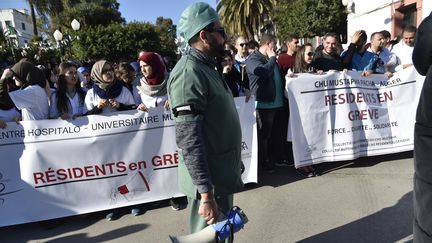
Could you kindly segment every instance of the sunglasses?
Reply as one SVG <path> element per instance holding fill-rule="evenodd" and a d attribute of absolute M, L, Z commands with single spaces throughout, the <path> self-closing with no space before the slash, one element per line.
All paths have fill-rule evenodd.
<path fill-rule="evenodd" d="M 241 43 L 239 44 L 241 48 L 242 46 L 242 48 L 248 45 L 246 44 L 248 43 Z"/>
<path fill-rule="evenodd" d="M 220 34 L 225 40 L 226 36 L 225 28 L 214 28 L 216 29 L 208 30 L 206 31 L 212 32 L 216 32 Z"/>
<path fill-rule="evenodd" d="M 313 52 L 312 52 L 305 53 L 308 55 L 306 56 L 313 57 L 315 53 Z"/>

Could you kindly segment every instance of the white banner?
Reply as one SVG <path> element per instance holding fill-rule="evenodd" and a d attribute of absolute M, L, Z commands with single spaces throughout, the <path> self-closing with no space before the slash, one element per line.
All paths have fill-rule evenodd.
<path fill-rule="evenodd" d="M 389 80 L 385 75 L 375 74 L 368 77 L 362 77 L 359 72 L 349 72 L 345 74 L 341 72 L 328 73 L 323 75 L 313 74 L 297 74 L 294 78 L 287 79 L 286 88 L 286 94 L 289 100 L 290 116 L 288 139 L 293 142 L 293 149 L 296 168 L 297 167 L 331 161 L 351 160 L 360 157 L 387 154 L 412 150 L 416 109 L 424 79 L 412 67 L 396 73 Z"/>
<path fill-rule="evenodd" d="M 150 109 L 148 113 L 137 111 L 118 112 L 105 116 L 98 115 L 82 117 L 69 122 L 60 120 L 24 121 L 19 124 L 8 123 L 6 129 L 0 130 L 0 226 L 4 226 L 37 221 L 109 209 L 170 198 L 181 195 L 177 185 L 177 171 L 178 155 L 176 150 L 174 122 L 170 112 L 163 111 L 163 109 Z M 244 104 L 244 97 L 235 99 L 241 122 L 243 135 L 242 146 L 242 158 L 246 168 L 242 176 L 245 183 L 257 181 L 257 154 L 255 131 L 254 100 Z"/>

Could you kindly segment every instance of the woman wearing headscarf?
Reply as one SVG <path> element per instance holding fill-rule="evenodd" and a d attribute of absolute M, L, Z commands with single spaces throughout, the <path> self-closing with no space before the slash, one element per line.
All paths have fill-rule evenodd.
<path fill-rule="evenodd" d="M 47 119 L 49 110 L 48 97 L 45 90 L 46 82 L 45 77 L 43 72 L 31 63 L 26 61 L 20 61 L 11 68 L 4 71 L 0 81 L 0 104 L 3 106 L 12 108 L 14 106 L 22 111 L 22 120 L 38 120 Z M 7 81 L 11 76 L 15 83 L 19 88 L 19 90 L 8 92 Z"/>
<path fill-rule="evenodd" d="M 93 84 L 93 83 L 90 77 L 90 72 L 88 68 L 83 66 L 82 66 L 77 69 L 79 77 L 80 77 L 81 85 L 81 86 L 85 92 L 86 91 L 92 88 Z"/>
<path fill-rule="evenodd" d="M 12 103 L 8 104 L 4 104 L 0 103 L 0 128 L 3 129 L 6 127 L 6 122 L 18 121 L 21 120 L 21 114 L 12 102 Z M 16 87 L 15 83 L 12 78 L 8 78 L 8 80 L 5 80 L 6 84 L 5 91 L 7 92 L 11 92 L 15 90 L 19 89 L 19 87 Z M 1 69 L 0 73 L 3 73 L 4 69 Z"/>
<path fill-rule="evenodd" d="M 135 91 L 138 95 L 140 100 L 138 108 L 140 110 L 146 111 L 148 108 L 159 107 L 164 106 L 167 110 L 169 107 L 167 92 L 167 82 L 169 74 L 166 69 L 161 57 L 157 54 L 153 52 L 143 52 L 145 51 L 139 53 L 139 58 L 138 56 L 139 63 L 143 76 L 140 81 L 135 87 Z"/>
<path fill-rule="evenodd" d="M 94 82 L 92 89 L 88 90 L 85 99 L 85 106 L 88 111 L 87 114 L 100 114 L 129 109 L 134 108 L 135 104 L 133 97 L 126 87 L 123 86 L 121 81 L 115 80 L 114 69 L 110 63 L 105 60 L 100 60 L 94 64 L 91 73 L 91 78 Z"/>

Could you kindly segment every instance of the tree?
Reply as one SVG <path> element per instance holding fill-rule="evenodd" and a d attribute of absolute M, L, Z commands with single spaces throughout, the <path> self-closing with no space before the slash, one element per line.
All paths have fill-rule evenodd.
<path fill-rule="evenodd" d="M 73 50 L 77 59 L 82 60 L 88 60 L 107 59 L 114 62 L 137 60 L 137 55 L 140 50 L 144 50 L 157 52 L 163 55 L 174 56 L 176 46 L 164 43 L 158 33 L 155 26 L 149 23 L 142 23 L 134 22 L 124 25 L 116 23 L 112 23 L 106 26 L 101 25 L 89 27 L 80 31 L 79 40 L 73 41 Z"/>
<path fill-rule="evenodd" d="M 30 6 L 32 21 L 34 30 L 37 31 L 36 24 L 36 20 L 35 11 L 40 18 L 42 29 L 47 30 L 47 35 L 50 36 L 55 29 L 65 30 L 70 28 L 70 24 L 73 19 L 78 19 L 83 26 L 90 25 L 107 25 L 112 22 L 121 23 L 125 23 L 125 20 L 121 16 L 119 9 L 119 3 L 115 0 L 27 0 Z"/>
<path fill-rule="evenodd" d="M 63 34 L 63 39 L 60 43 L 64 49 L 64 59 L 93 60 L 104 58 L 115 62 L 136 60 L 138 51 L 143 50 L 155 51 L 164 56 L 168 56 L 175 57 L 175 51 L 177 47 L 175 44 L 176 32 L 176 28 L 171 19 L 166 19 L 162 17 L 158 17 L 156 25 L 149 23 L 133 23 L 125 24 L 125 20 L 121 16 L 118 0 L 27 0 L 34 5 L 36 11 L 40 17 L 41 22 L 45 23 L 49 20 L 50 27 L 46 33 L 50 37 L 52 43 L 54 43 L 52 34 L 55 29 L 59 29 Z M 29 58 L 37 57 L 44 58 L 44 52 L 36 52 L 42 48 L 31 44 L 25 51 Z M 77 19 L 81 25 L 79 32 L 74 32 L 71 28 L 70 24 L 73 19 Z M 58 55 L 59 49 L 56 49 Z"/>
<path fill-rule="evenodd" d="M 63 0 L 63 9 L 61 12 L 51 16 L 51 18 L 53 29 L 66 29 L 70 28 L 70 24 L 73 19 L 77 19 L 81 24 L 83 26 L 92 26 L 101 25 L 106 26 L 112 22 L 117 23 L 125 23 L 125 20 L 121 16 L 119 9 L 119 3 L 115 0 Z"/>
<path fill-rule="evenodd" d="M 62 11 L 63 11 L 63 2 L 67 0 L 27 0 L 29 4 L 30 8 L 32 21 L 33 29 L 35 35 L 38 35 L 37 25 L 36 12 L 39 17 L 40 17 L 41 23 L 40 23 L 43 27 L 43 29 L 47 29 L 50 25 L 50 18 L 51 18 L 56 15 Z"/>
<path fill-rule="evenodd" d="M 273 6 L 277 2 L 274 0 L 217 0 L 217 10 L 221 18 L 221 21 L 231 34 L 240 35 L 244 35 L 248 38 L 253 38 L 255 34 L 257 34 L 259 29 L 264 26 L 266 20 L 271 14 Z"/>
<path fill-rule="evenodd" d="M 176 26 L 175 26 L 170 18 L 167 19 L 162 17 L 158 17 L 156 21 L 155 27 L 156 33 L 157 31 L 160 41 L 160 54 L 163 56 L 169 56 L 173 58 L 175 58 L 175 51 L 177 47 L 175 43 L 176 35 Z"/>
<path fill-rule="evenodd" d="M 16 62 L 20 56 L 17 55 L 22 51 L 20 49 L 13 40 L 9 37 L 11 33 L 11 31 L 15 31 L 13 27 L 8 27 L 12 29 L 5 32 L 1 31 L 0 32 L 0 63 L 7 63 L 12 64 Z M 4 34 L 7 33 L 6 35 Z"/>
<path fill-rule="evenodd" d="M 277 25 L 279 38 L 283 39 L 289 33 L 295 34 L 300 37 L 309 38 L 307 37 L 321 36 L 328 32 L 333 32 L 341 34 L 346 34 L 346 22 L 347 14 L 345 8 L 340 0 L 293 0 L 292 2 L 280 1 L 276 9 L 274 16 L 275 25 Z"/>
<path fill-rule="evenodd" d="M 36 18 L 34 4 L 33 5 L 33 0 L 28 0 L 30 7 L 31 16 L 33 28 L 33 32 L 36 37 L 38 34 Z"/>

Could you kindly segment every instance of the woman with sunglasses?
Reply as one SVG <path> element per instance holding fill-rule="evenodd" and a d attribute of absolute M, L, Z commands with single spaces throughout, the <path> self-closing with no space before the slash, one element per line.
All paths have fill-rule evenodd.
<path fill-rule="evenodd" d="M 296 55 L 295 62 L 294 72 L 297 73 L 314 73 L 321 74 L 322 70 L 317 71 L 313 65 L 314 49 L 310 43 L 306 43 L 300 47 Z M 308 166 L 300 167 L 296 169 L 298 173 L 307 178 L 316 176 L 320 175 L 315 165 L 310 165 Z M 293 77 L 294 73 L 289 70 L 286 77 Z"/>
<path fill-rule="evenodd" d="M 114 70 L 113 66 L 105 60 L 100 60 L 94 64 L 91 73 L 91 78 L 94 82 L 92 89 L 88 90 L 85 99 L 85 109 L 88 110 L 87 114 L 103 114 L 123 110 L 127 110 L 134 106 L 135 102 L 131 93 L 127 88 L 122 85 L 121 81 L 115 80 Z"/>
<path fill-rule="evenodd" d="M 43 72 L 31 63 L 26 61 L 20 61 L 11 68 L 4 71 L 0 81 L 0 105 L 11 108 L 15 107 L 22 111 L 22 120 L 38 120 L 47 119 L 49 110 L 48 97 L 45 90 L 46 80 Z M 15 84 L 19 89 L 15 91 L 9 92 L 7 85 L 7 80 L 11 80 L 8 78 L 12 78 Z"/>
<path fill-rule="evenodd" d="M 49 117 L 53 119 L 59 118 L 64 120 L 68 120 L 73 119 L 84 114 L 84 101 L 86 94 L 84 90 L 82 89 L 78 74 L 76 65 L 71 62 L 62 62 L 60 65 L 60 71 L 57 83 L 58 88 L 51 96 L 51 103 L 50 108 Z"/>
<path fill-rule="evenodd" d="M 296 53 L 294 72 L 297 73 L 312 73 L 317 72 L 313 64 L 313 58 L 315 54 L 313 50 L 314 50 L 313 46 L 309 43 L 306 43 L 300 47 L 297 54 Z M 292 72 L 288 72 L 287 76 L 289 73 L 292 77 Z M 321 70 L 320 73 L 322 72 Z"/>

